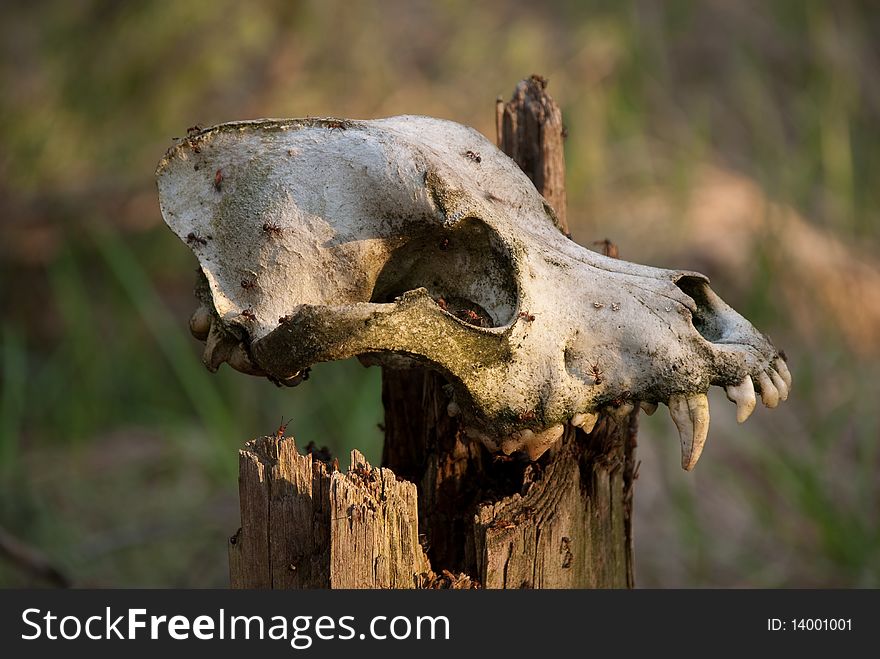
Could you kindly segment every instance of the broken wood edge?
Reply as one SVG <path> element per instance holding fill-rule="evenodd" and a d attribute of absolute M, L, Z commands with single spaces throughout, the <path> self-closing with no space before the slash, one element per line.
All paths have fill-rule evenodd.
<path fill-rule="evenodd" d="M 565 178 L 564 142 L 566 134 L 560 107 L 546 91 L 548 83 L 547 78 L 534 74 L 518 83 L 510 100 L 505 103 L 502 98 L 496 99 L 496 142 L 500 149 L 510 156 L 529 177 L 555 213 L 554 221 L 564 234 L 569 235 Z"/>
<path fill-rule="evenodd" d="M 415 485 L 398 477 L 389 468 L 373 467 L 359 451 L 352 450 L 348 472 L 337 471 L 309 453 L 300 455 L 293 438 L 269 436 L 250 441 L 239 451 L 241 527 L 228 541 L 230 587 L 263 589 L 312 588 L 472 588 L 478 585 L 468 574 L 434 573 L 419 541 L 417 489 Z"/>

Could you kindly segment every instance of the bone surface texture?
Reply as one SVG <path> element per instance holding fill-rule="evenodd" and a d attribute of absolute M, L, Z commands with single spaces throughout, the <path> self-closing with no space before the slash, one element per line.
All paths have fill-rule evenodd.
<path fill-rule="evenodd" d="M 558 230 L 553 211 L 514 162 L 475 130 L 452 122 L 420 116 L 401 116 L 380 120 L 304 119 L 237 122 L 208 128 L 181 141 L 161 161 L 157 172 L 161 209 L 167 225 L 196 253 L 201 269 L 200 306 L 190 325 L 194 335 L 205 342 L 204 363 L 213 371 L 224 362 L 238 370 L 290 385 L 301 383 L 312 363 L 358 356 L 366 363 L 428 366 L 441 372 L 452 384 L 449 411 L 493 451 L 522 452 L 535 460 L 558 438 L 565 423 L 591 428 L 600 412 L 619 413 L 638 405 L 651 412 L 658 402 L 668 404 L 682 436 L 682 465 L 693 469 L 708 432 L 709 414 L 705 394 L 711 385 L 726 387 L 742 421 L 752 410 L 756 390 L 769 408 L 788 397 L 789 369 L 772 343 L 712 291 L 705 276 L 691 271 L 659 269 L 606 257 L 575 243 Z"/>

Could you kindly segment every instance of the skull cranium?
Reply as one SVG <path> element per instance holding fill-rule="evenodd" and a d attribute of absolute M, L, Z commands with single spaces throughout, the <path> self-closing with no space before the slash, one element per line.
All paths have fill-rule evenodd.
<path fill-rule="evenodd" d="M 709 429 L 707 390 L 712 384 L 725 387 L 743 422 L 755 407 L 755 389 L 769 408 L 786 398 L 791 381 L 785 360 L 767 339 L 709 289 L 707 278 L 699 273 L 658 269 L 606 257 L 578 245 L 560 232 L 551 209 L 516 164 L 473 129 L 447 121 L 412 115 L 371 121 L 317 119 L 252 121 L 223 124 L 189 137 L 170 150 L 156 171 L 164 220 L 198 257 L 204 277 L 199 293 L 203 305 L 190 322 L 194 335 L 206 340 L 204 363 L 214 371 L 224 360 L 238 370 L 295 385 L 312 363 L 356 356 L 369 363 L 430 366 L 444 374 L 453 387 L 449 413 L 462 415 L 470 436 L 482 440 L 490 450 L 526 450 L 534 460 L 560 437 L 567 422 L 590 431 L 601 409 L 620 414 L 639 404 L 650 413 L 660 402 L 668 404 L 682 439 L 682 466 L 689 470 L 695 465 Z"/>

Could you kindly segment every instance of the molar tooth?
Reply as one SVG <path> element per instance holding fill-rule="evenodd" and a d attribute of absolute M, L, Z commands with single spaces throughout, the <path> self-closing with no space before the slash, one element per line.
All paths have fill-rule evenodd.
<path fill-rule="evenodd" d="M 572 425 L 581 428 L 586 433 L 590 433 L 595 426 L 599 417 L 599 413 L 584 412 L 574 415 L 572 418 Z"/>
<path fill-rule="evenodd" d="M 767 374 L 764 372 L 760 372 L 757 377 L 757 383 L 759 387 L 762 400 L 764 404 L 767 408 L 774 408 L 778 406 L 779 400 L 779 393 Z"/>
<path fill-rule="evenodd" d="M 635 407 L 635 403 L 627 401 L 616 407 L 612 406 L 608 406 L 608 413 L 615 418 L 618 423 L 622 423 L 632 412 Z"/>
<path fill-rule="evenodd" d="M 502 452 L 506 455 L 510 455 L 521 448 L 531 437 L 532 431 L 528 430 L 528 431 L 517 431 L 502 440 L 501 447 Z M 523 434 L 528 432 L 528 436 Z"/>
<path fill-rule="evenodd" d="M 649 416 L 654 414 L 658 407 L 658 404 L 646 401 L 641 401 L 640 406 L 643 412 Z"/>
<path fill-rule="evenodd" d="M 725 390 L 728 399 L 736 404 L 737 408 L 736 418 L 738 423 L 743 423 L 752 413 L 756 406 L 756 396 L 754 386 L 750 376 L 746 375 L 740 383 L 736 385 L 728 385 Z"/>
<path fill-rule="evenodd" d="M 471 440 L 478 441 L 485 445 L 490 451 L 498 451 L 498 442 L 478 429 L 472 426 L 464 427 L 464 432 Z"/>
<path fill-rule="evenodd" d="M 780 357 L 775 360 L 774 365 L 775 368 L 785 383 L 789 391 L 791 390 L 792 378 L 790 371 L 785 360 Z"/>
<path fill-rule="evenodd" d="M 527 454 L 532 461 L 536 460 L 561 438 L 564 432 L 564 424 L 557 424 L 537 433 L 531 431 L 520 431 Z M 530 433 L 529 438 L 524 435 L 525 432 Z"/>
<path fill-rule="evenodd" d="M 689 471 L 694 468 L 701 454 L 707 437 L 709 426 L 709 404 L 706 394 L 696 394 L 690 395 L 676 394 L 671 396 L 668 404 L 671 416 L 680 433 L 681 449 L 681 462 L 683 469 Z"/>
<path fill-rule="evenodd" d="M 777 390 L 781 401 L 787 400 L 789 391 L 787 385 L 779 373 L 771 367 L 768 371 L 770 378 Z"/>
<path fill-rule="evenodd" d="M 194 338 L 203 341 L 207 338 L 210 330 L 212 321 L 211 313 L 204 305 L 200 305 L 192 315 L 189 322 L 191 333 Z"/>
<path fill-rule="evenodd" d="M 228 360 L 232 350 L 238 346 L 238 341 L 227 334 L 222 330 L 219 323 L 211 323 L 210 331 L 206 339 L 202 357 L 203 363 L 210 372 L 216 372 L 220 365 Z"/>
<path fill-rule="evenodd" d="M 237 346 L 230 350 L 227 359 L 227 363 L 234 369 L 240 372 L 252 375 L 265 375 L 264 371 L 254 365 L 242 344 L 239 343 Z"/>

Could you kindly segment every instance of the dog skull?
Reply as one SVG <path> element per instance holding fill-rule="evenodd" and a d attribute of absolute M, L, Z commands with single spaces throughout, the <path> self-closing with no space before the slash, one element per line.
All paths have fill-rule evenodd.
<path fill-rule="evenodd" d="M 197 292 L 203 304 L 190 321 L 193 334 L 206 341 L 204 362 L 213 371 L 224 361 L 240 371 L 297 385 L 311 363 L 358 356 L 367 363 L 428 366 L 442 372 L 451 384 L 450 414 L 462 414 L 468 433 L 494 451 L 526 451 L 534 460 L 559 438 L 567 422 L 590 431 L 601 410 L 624 415 L 639 403 L 648 414 L 665 402 L 681 435 L 682 466 L 690 471 L 699 458 L 709 427 L 707 391 L 712 384 L 725 387 L 742 423 L 754 409 L 757 391 L 768 408 L 786 398 L 792 381 L 784 359 L 768 339 L 710 290 L 706 276 L 693 272 L 658 269 L 605 257 L 577 244 L 559 232 L 553 212 L 516 164 L 472 128 L 428 117 L 404 116 L 372 121 L 321 119 L 247 121 L 221 125 L 192 134 L 171 149 L 156 170 L 163 219 L 197 255 L 204 278 Z"/>

